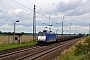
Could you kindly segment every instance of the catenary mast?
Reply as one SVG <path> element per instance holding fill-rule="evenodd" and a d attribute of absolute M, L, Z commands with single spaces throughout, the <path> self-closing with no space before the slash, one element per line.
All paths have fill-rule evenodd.
<path fill-rule="evenodd" d="M 36 41 L 36 19 L 35 10 L 35 6 L 34 4 L 34 9 L 33 20 L 33 41 Z"/>

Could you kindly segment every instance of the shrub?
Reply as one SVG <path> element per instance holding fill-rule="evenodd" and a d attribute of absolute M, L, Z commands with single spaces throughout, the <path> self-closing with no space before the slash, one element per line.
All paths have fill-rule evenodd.
<path fill-rule="evenodd" d="M 81 41 L 79 44 L 74 47 L 76 47 L 74 55 L 78 56 L 79 55 L 83 55 L 88 53 L 87 46 L 86 44 L 82 44 Z"/>
<path fill-rule="evenodd" d="M 89 43 L 90 45 L 90 36 L 86 38 L 88 39 L 85 40 L 85 43 Z"/>

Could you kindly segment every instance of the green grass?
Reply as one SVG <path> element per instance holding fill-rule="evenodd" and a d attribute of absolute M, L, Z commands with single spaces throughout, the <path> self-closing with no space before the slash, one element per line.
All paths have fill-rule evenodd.
<path fill-rule="evenodd" d="M 82 54 L 77 56 L 75 55 L 76 52 L 75 51 L 76 50 L 76 45 L 78 45 L 79 43 L 81 43 L 81 42 L 79 42 L 76 45 L 74 45 L 65 52 L 64 54 L 62 53 L 59 57 L 59 58 L 57 58 L 57 60 L 80 60 L 86 56 Z M 86 38 L 83 39 L 81 41 L 85 41 L 86 40 Z M 80 53 L 79 51 L 78 53 Z M 83 43 L 83 42 L 82 42 Z M 85 60 L 85 59 L 84 60 Z"/>
<path fill-rule="evenodd" d="M 82 56 L 75 56 L 74 54 L 75 46 L 72 46 L 65 54 L 61 54 L 61 56 L 56 60 L 78 60 L 82 58 Z"/>
<path fill-rule="evenodd" d="M 0 50 L 4 50 L 14 48 L 25 46 L 37 44 L 38 43 L 33 41 L 31 42 L 24 42 L 20 44 L 15 43 L 17 44 L 1 44 L 0 46 Z"/>

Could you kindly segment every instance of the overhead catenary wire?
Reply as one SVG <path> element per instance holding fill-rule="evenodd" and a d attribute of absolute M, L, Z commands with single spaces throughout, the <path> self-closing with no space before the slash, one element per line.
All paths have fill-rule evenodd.
<path fill-rule="evenodd" d="M 49 14 L 51 14 L 40 7 L 35 4 L 31 2 L 29 1 L 31 0 L 27 0 L 28 2 L 34 5 L 42 10 L 47 13 Z"/>
<path fill-rule="evenodd" d="M 28 7 L 27 7 L 20 3 L 14 0 L 11 0 L 14 2 L 24 7 L 25 8 L 30 10 L 33 11 L 33 10 Z M 43 16 L 47 18 L 49 18 L 45 16 L 45 15 L 41 15 Z M 39 14 L 41 13 L 37 12 L 35 12 Z M 33 3 L 32 2 L 32 4 L 33 4 Z"/>
<path fill-rule="evenodd" d="M 4 6 L 15 10 L 14 8 L 8 6 L 1 3 L 0 4 Z M 10 13 L 4 10 L 0 10 L 1 11 L 6 12 L 4 13 L 8 13 L 14 15 L 16 14 Z M 20 17 L 20 16 L 19 15 L 19 17 Z"/>
<path fill-rule="evenodd" d="M 18 15 L 17 15 L 4 10 L 0 10 L 1 11 L 5 12 L 6 13 L 14 15 L 18 17 L 23 17 Z M 30 18 L 25 18 L 28 19 Z"/>
<path fill-rule="evenodd" d="M 3 10 L 0 10 L 1 11 L 14 15 L 18 17 L 23 17 L 21 16 L 17 15 Z M 12 9 L 15 10 L 15 8 L 13 8 L 4 4 L 0 3 L 0 4 L 4 6 Z M 29 19 L 28 17 L 27 19 Z M 24 13 L 24 12 L 23 11 L 23 13 Z"/>
<path fill-rule="evenodd" d="M 14 0 L 11 0 L 14 2 L 30 10 L 33 11 L 33 10 L 27 7 L 22 4 L 21 4 L 18 2 Z"/>
<path fill-rule="evenodd" d="M 18 17 L 23 17 L 18 15 L 17 15 L 11 12 L 4 10 L 0 10 L 1 11 L 2 11 L 9 14 L 14 15 Z M 15 10 L 16 9 L 9 6 L 2 3 L 0 3 L 2 5 L 11 9 Z M 27 19 L 29 19 L 28 17 Z"/>
<path fill-rule="evenodd" d="M 15 14 L 7 12 L 8 11 L 0 10 L 1 11 L 5 12 L 6 13 L 8 13 L 14 15 Z M 21 16 L 15 15 L 17 16 L 18 17 L 23 17 Z"/>
<path fill-rule="evenodd" d="M 40 7 L 33 3 L 29 0 L 27 0 L 28 2 L 34 5 L 39 8 L 45 12 L 49 14 L 49 17 L 45 17 L 48 18 L 50 19 L 50 13 L 46 11 Z M 44 16 L 46 15 L 41 15 Z M 38 13 L 37 11 L 36 13 Z"/>
<path fill-rule="evenodd" d="M 1 11 L 6 12 L 4 13 L 9 13 L 9 12 L 2 10 L 0 10 Z"/>
<path fill-rule="evenodd" d="M 30 10 L 33 11 L 33 10 L 27 7 L 22 4 L 19 3 L 14 0 L 11 0 L 14 2 Z M 13 8 L 4 4 L 0 3 L 0 4 L 4 6 L 15 10 L 15 8 Z M 40 8 L 41 9 L 46 12 L 45 10 L 36 5 L 36 7 Z M 27 1 L 29 2 L 33 4 L 35 3 L 33 3 L 28 0 Z M 41 16 L 43 16 L 47 18 L 48 18 L 48 17 L 47 17 L 43 15 Z M 49 13 L 49 18 L 50 20 L 50 15 Z M 36 13 L 38 13 L 37 11 Z M 48 12 L 47 11 L 47 13 L 48 13 Z M 39 12 L 39 14 L 40 14 L 40 13 Z M 19 17 L 20 17 L 20 16 L 19 15 Z"/>
<path fill-rule="evenodd" d="M 11 7 L 1 3 L 0 4 L 4 6 L 15 10 L 15 9 Z"/>
<path fill-rule="evenodd" d="M 32 11 L 33 11 L 33 10 L 27 7 L 22 4 L 15 1 L 15 0 L 11 0 L 18 4 Z M 11 13 L 13 12 L 4 11 L 6 10 L 0 10 L 6 13 L 8 13 L 14 15 L 18 17 L 23 17 L 18 15 Z M 12 9 L 15 10 L 15 8 L 9 6 L 2 3 L 0 3 L 0 4 L 4 6 Z M 50 20 L 50 15 L 49 13 L 49 17 L 45 17 L 48 15 L 44 16 L 46 15 L 40 15 L 46 18 L 49 18 Z M 44 11 L 43 9 L 39 7 L 41 9 Z M 39 13 L 39 14 L 41 13 L 37 12 L 35 13 Z M 28 17 L 27 19 L 29 19 Z M 37 7 L 38 7 L 38 6 L 37 5 Z M 48 13 L 48 12 L 47 11 L 47 13 Z"/>

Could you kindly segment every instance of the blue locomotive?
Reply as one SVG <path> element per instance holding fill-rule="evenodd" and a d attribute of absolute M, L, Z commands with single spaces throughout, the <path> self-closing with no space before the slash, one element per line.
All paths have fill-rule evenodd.
<path fill-rule="evenodd" d="M 37 40 L 38 44 L 53 42 L 56 42 L 56 34 L 55 33 L 51 31 L 43 30 L 43 32 L 39 32 L 38 35 L 38 42 Z"/>

